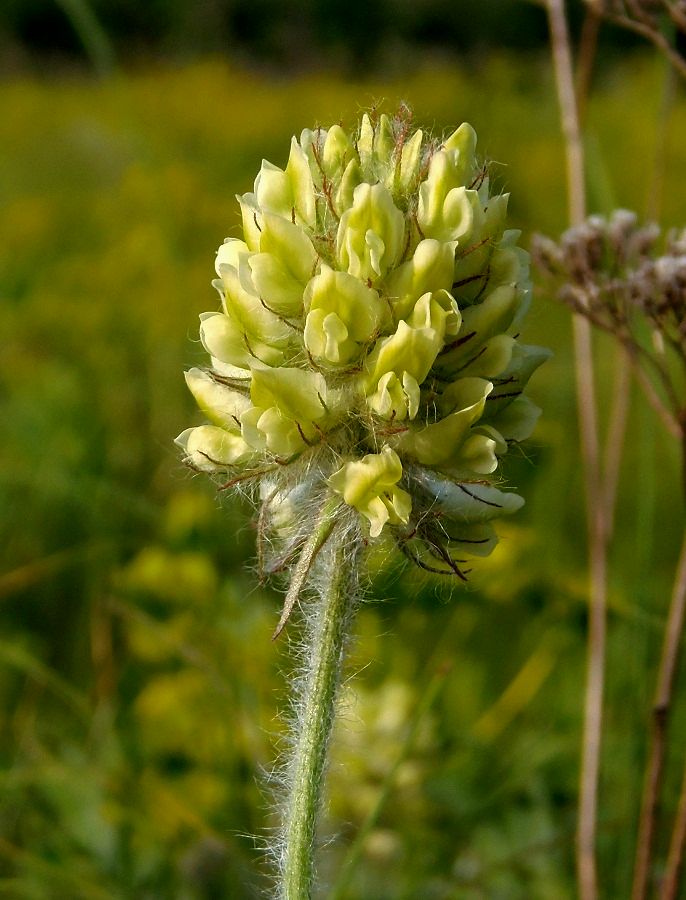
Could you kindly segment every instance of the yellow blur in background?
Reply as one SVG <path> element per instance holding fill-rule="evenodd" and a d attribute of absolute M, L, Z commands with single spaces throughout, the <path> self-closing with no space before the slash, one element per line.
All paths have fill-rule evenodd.
<path fill-rule="evenodd" d="M 493 55 L 465 66 L 434 63 L 401 78 L 358 82 L 331 74 L 283 77 L 240 70 L 215 57 L 184 66 L 149 67 L 97 81 L 71 75 L 50 80 L 17 76 L 0 83 L 0 599 L 3 615 L 0 636 L 0 895 L 15 898 L 249 898 L 262 896 L 270 881 L 262 850 L 275 820 L 268 798 L 290 678 L 289 635 L 277 646 L 268 640 L 278 617 L 279 594 L 256 580 L 250 510 L 184 469 L 172 442 L 177 432 L 201 420 L 185 387 L 182 370 L 205 359 L 197 337 L 197 315 L 217 305 L 211 281 L 215 248 L 238 228 L 236 192 L 249 190 L 263 156 L 283 166 L 291 133 L 340 120 L 351 125 L 366 106 L 409 102 L 419 125 L 441 132 L 467 120 L 475 127 L 496 185 L 511 193 L 511 226 L 556 236 L 565 223 L 564 167 L 553 87 L 546 57 Z M 506 474 L 528 505 L 507 527 L 494 558 L 478 564 L 467 588 L 420 577 L 393 560 L 380 560 L 358 619 L 334 746 L 324 836 L 336 836 L 322 854 L 322 879 L 347 900 L 411 898 L 572 898 L 573 838 L 585 637 L 584 526 L 568 313 L 539 292 L 523 338 L 553 347 L 556 356 L 535 377 L 530 393 L 545 413 L 525 456 L 508 461 Z M 626 896 L 640 781 L 644 716 L 680 525 L 675 455 L 642 400 L 634 396 L 629 424 L 612 571 L 608 728 L 600 852 L 612 896 Z M 603 68 L 589 112 L 590 191 L 594 210 L 645 209 L 649 197 L 661 194 L 664 223 L 683 225 L 686 107 L 678 95 L 666 131 L 656 132 L 664 86 L 664 65 L 639 56 Z M 602 392 L 612 391 L 614 347 L 598 340 Z M 674 723 L 685 740 L 683 708 Z"/>

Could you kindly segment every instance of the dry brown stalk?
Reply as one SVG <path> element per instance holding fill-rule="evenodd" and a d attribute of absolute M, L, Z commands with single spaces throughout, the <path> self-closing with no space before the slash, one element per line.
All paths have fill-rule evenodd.
<path fill-rule="evenodd" d="M 621 461 L 627 424 L 631 392 L 631 364 L 625 349 L 618 346 L 615 361 L 615 378 L 609 426 L 606 438 L 603 467 L 604 479 L 604 494 L 602 499 L 606 512 L 607 520 L 606 525 L 608 543 L 613 533 L 617 492 Z"/>
<path fill-rule="evenodd" d="M 578 826 L 577 831 L 577 874 L 581 900 L 595 900 L 598 894 L 598 885 L 595 846 L 596 842 L 599 773 L 602 730 L 606 632 L 607 576 L 607 518 L 603 504 L 595 501 L 601 496 L 600 458 L 591 333 L 591 326 L 587 319 L 577 315 L 573 319 L 578 409 L 585 482 L 590 575 L 590 607 Z M 575 95 L 572 56 L 563 0 L 546 0 L 559 104 L 566 151 L 569 215 L 571 225 L 580 225 L 586 215 L 586 201 L 583 146 Z"/>
<path fill-rule="evenodd" d="M 665 360 L 641 347 L 630 330 L 624 331 L 618 318 L 610 329 L 607 322 L 597 320 L 596 297 L 581 290 L 570 304 L 576 314 L 574 325 L 577 371 L 577 391 L 586 487 L 600 488 L 599 475 L 605 474 L 605 490 L 587 495 L 588 530 L 590 546 L 591 599 L 588 646 L 588 660 L 577 845 L 577 872 L 581 900 L 594 900 L 598 894 L 596 844 L 599 762 L 601 745 L 605 656 L 607 546 L 612 527 L 620 454 L 613 441 L 625 428 L 628 377 L 619 370 L 603 469 L 600 460 L 589 329 L 594 324 L 614 334 L 624 346 L 623 365 L 634 369 L 639 383 L 670 433 L 681 442 L 685 485 L 686 479 L 685 416 Z M 686 540 L 685 536 L 665 631 L 651 730 L 640 821 L 632 900 L 645 900 L 653 864 L 654 838 L 666 751 L 667 729 L 686 606 Z M 564 0 L 547 0 L 562 126 L 566 144 L 570 219 L 573 227 L 581 224 L 585 213 L 584 168 L 578 109 L 574 101 L 571 51 L 566 24 Z M 623 3 L 586 0 L 589 8 L 581 57 L 592 56 L 594 17 L 600 14 L 644 35 L 663 51 L 676 70 L 686 77 L 686 60 L 679 55 L 662 32 L 655 8 L 641 0 L 627 0 Z M 666 305 L 646 303 L 645 311 L 670 349 L 686 360 L 681 328 L 674 333 L 664 312 L 683 322 L 680 294 L 682 286 L 675 276 L 665 295 Z M 673 831 L 662 897 L 676 900 L 686 840 L 686 772 Z M 675 27 L 683 29 L 686 19 L 683 6 L 661 0 Z M 581 106 L 590 80 L 590 63 L 584 58 L 576 88 L 580 89 Z M 669 91 L 663 105 L 663 138 L 672 97 Z M 661 145 L 655 163 L 660 177 L 665 150 Z M 665 403 L 656 390 L 651 376 L 656 376 L 667 398 Z M 659 191 L 654 192 L 654 203 L 659 204 Z M 579 315 L 587 328 L 579 328 Z M 666 258 L 662 266 L 675 264 Z"/>
<path fill-rule="evenodd" d="M 686 11 L 681 3 L 670 0 L 663 0 L 659 3 L 649 5 L 643 0 L 586 0 L 587 6 L 607 20 L 644 38 L 659 50 L 682 77 L 686 78 L 686 59 L 673 45 L 660 27 L 659 13 L 666 14 L 677 30 L 686 33 Z"/>
<path fill-rule="evenodd" d="M 583 127 L 586 117 L 587 102 L 590 92 L 593 70 L 596 56 L 598 35 L 602 18 L 601 13 L 596 4 L 587 3 L 586 10 L 580 38 L 576 78 L 576 97 L 579 120 Z"/>
<path fill-rule="evenodd" d="M 656 692 L 653 705 L 649 760 L 647 765 L 642 800 L 632 894 L 632 900 L 643 900 L 647 895 L 650 874 L 657 813 L 665 756 L 667 731 L 672 702 L 674 681 L 686 611 L 686 537 L 685 533 L 678 565 L 663 644 Z"/>
<path fill-rule="evenodd" d="M 651 402 L 681 447 L 684 484 L 686 490 L 686 403 L 675 363 L 686 367 L 686 233 L 671 234 L 661 255 L 658 249 L 659 230 L 654 225 L 639 226 L 635 214 L 617 209 L 609 219 L 592 215 L 582 225 L 565 232 L 559 245 L 543 237 L 534 241 L 534 257 L 543 270 L 561 275 L 564 284 L 559 296 L 573 311 L 613 336 Z M 646 900 L 653 864 L 655 835 L 667 743 L 667 725 L 686 606 L 686 544 L 679 562 L 665 630 L 652 723 L 648 737 L 648 754 L 641 807 L 633 889 L 633 900 Z M 604 499 L 608 526 L 611 522 L 615 485 L 611 483 Z M 605 454 L 612 454 L 615 425 L 611 425 Z M 654 339 L 649 342 L 638 337 L 647 327 Z M 619 407 L 613 417 L 627 414 Z"/>
<path fill-rule="evenodd" d="M 660 900 L 677 900 L 682 870 L 684 853 L 686 848 L 686 766 L 685 764 L 678 806 L 671 838 L 664 879 L 661 887 Z"/>
<path fill-rule="evenodd" d="M 669 410 L 662 401 L 649 378 L 641 366 L 635 362 L 635 357 L 631 357 L 634 367 L 634 374 L 646 398 L 654 410 L 662 420 L 664 426 L 669 434 L 673 437 L 680 438 L 681 434 L 681 428 L 676 418 Z"/>

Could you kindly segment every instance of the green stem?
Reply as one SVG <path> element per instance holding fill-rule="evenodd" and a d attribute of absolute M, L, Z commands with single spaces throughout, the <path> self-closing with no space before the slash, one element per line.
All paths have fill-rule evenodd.
<path fill-rule="evenodd" d="M 108 36 L 87 0 L 56 0 L 56 4 L 60 7 L 69 20 L 81 41 L 86 52 L 99 75 L 104 76 L 111 74 L 115 67 L 115 56 L 113 48 Z"/>
<path fill-rule="evenodd" d="M 351 577 L 350 561 L 346 563 L 343 547 L 332 540 L 322 550 L 319 563 L 324 567 L 324 586 L 320 593 L 319 608 L 311 625 L 311 645 L 307 647 L 308 667 L 304 680 L 302 704 L 295 725 L 294 752 L 288 775 L 288 792 L 283 835 L 280 894 L 281 900 L 308 900 L 311 896 L 314 873 L 313 858 L 315 831 L 328 745 L 334 718 L 336 694 L 340 675 L 343 650 L 353 603 L 350 588 Z"/>

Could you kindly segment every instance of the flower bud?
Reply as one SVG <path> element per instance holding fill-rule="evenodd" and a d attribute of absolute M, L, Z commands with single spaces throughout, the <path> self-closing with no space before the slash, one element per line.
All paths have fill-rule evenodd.
<path fill-rule="evenodd" d="M 204 425 L 188 429 L 183 432 L 175 439 L 175 443 L 183 449 L 189 463 L 199 470 L 207 472 L 215 472 L 224 470 L 229 466 L 245 462 L 253 453 L 253 449 L 239 436 L 219 427 L 208 425 Z"/>

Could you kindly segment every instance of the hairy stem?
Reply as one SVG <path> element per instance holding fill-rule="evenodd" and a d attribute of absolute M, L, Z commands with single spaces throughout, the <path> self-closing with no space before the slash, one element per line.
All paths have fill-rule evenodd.
<path fill-rule="evenodd" d="M 606 642 L 607 569 L 607 513 L 602 500 L 598 422 L 594 381 L 594 371 L 590 322 L 579 314 L 574 317 L 574 337 L 579 418 L 585 481 L 590 577 L 590 601 L 588 646 L 577 837 L 577 876 L 581 900 L 594 900 L 598 895 L 596 852 L 598 793 L 602 729 Z M 546 0 L 562 128 L 566 149 L 569 215 L 571 225 L 579 225 L 586 216 L 586 199 L 583 144 L 575 96 L 573 67 L 564 0 Z"/>
<path fill-rule="evenodd" d="M 340 675 L 343 652 L 353 605 L 352 579 L 354 572 L 335 533 L 321 552 L 318 564 L 323 570 L 323 584 L 310 627 L 310 640 L 307 649 L 307 667 L 302 686 L 302 699 L 294 725 L 294 740 L 293 755 L 288 770 L 287 796 L 282 841 L 280 896 L 283 900 L 308 900 L 311 896 L 314 874 L 313 858 L 317 816 L 319 808 L 328 745 L 335 713 L 335 701 Z"/>

